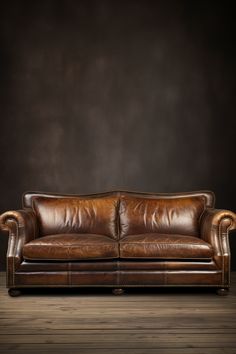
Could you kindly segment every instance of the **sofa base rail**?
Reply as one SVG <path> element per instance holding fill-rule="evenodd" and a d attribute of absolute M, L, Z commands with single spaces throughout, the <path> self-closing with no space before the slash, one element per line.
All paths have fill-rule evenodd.
<path fill-rule="evenodd" d="M 176 285 L 124 285 L 120 285 L 120 286 L 112 284 L 106 285 L 55 285 L 51 284 L 53 285 L 20 285 L 12 287 L 13 286 L 7 286 L 8 290 L 13 289 L 35 289 L 33 288 L 41 289 L 39 288 L 46 289 L 60 288 L 64 289 L 68 288 L 68 289 L 89 288 L 117 288 L 115 287 L 124 288 L 140 288 L 138 289 L 145 288 L 197 288 L 212 288 L 221 289 L 221 288 L 230 290 L 230 286 L 221 285 L 223 284 L 217 285 L 209 285 L 205 284 L 205 285 L 200 284 L 180 285 L 182 284 Z"/>
<path fill-rule="evenodd" d="M 21 295 L 23 291 L 23 290 L 37 288 L 69 288 L 67 289 L 74 288 L 78 289 L 81 288 L 88 288 L 88 286 L 53 286 L 47 285 L 49 286 L 35 286 L 33 287 L 23 286 L 20 288 L 9 288 L 8 292 L 9 296 L 13 297 L 17 297 Z M 99 286 L 97 285 L 98 286 L 93 286 L 91 287 L 98 288 L 104 287 L 107 288 L 111 288 L 114 295 L 122 295 L 125 293 L 125 289 L 132 288 L 142 288 L 139 286 L 127 286 L 120 288 L 114 287 L 114 285 Z M 157 286 L 153 285 L 155 286 L 144 286 L 144 288 L 183 288 L 181 287 L 188 288 L 195 288 L 193 287 L 202 288 L 208 288 L 210 287 L 206 285 L 195 285 L 187 286 L 189 285 L 179 286 L 171 286 L 161 285 Z M 229 291 L 229 287 L 217 287 L 213 285 L 209 288 L 216 289 L 216 294 L 220 296 L 224 296 L 228 295 Z"/>
<path fill-rule="evenodd" d="M 62 272 L 17 272 L 13 273 L 12 282 L 7 281 L 7 287 L 10 288 L 33 287 L 93 287 L 115 287 L 119 288 L 128 287 L 149 287 L 174 286 L 178 287 L 187 286 L 219 287 L 226 288 L 231 284 L 224 282 L 222 275 L 222 271 L 218 270 L 219 271 L 140 271 L 127 271 L 121 272 L 113 271 L 107 272 L 93 271 L 89 272 L 85 271 L 81 272 L 76 271 L 72 272 L 60 271 Z"/>

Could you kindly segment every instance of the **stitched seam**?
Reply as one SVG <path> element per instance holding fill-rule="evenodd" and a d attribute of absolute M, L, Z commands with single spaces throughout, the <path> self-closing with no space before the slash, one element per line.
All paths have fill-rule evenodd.
<path fill-rule="evenodd" d="M 121 261 L 117 260 L 117 285 L 120 285 L 120 262 Z"/>
<path fill-rule="evenodd" d="M 15 257 L 13 257 L 12 262 L 12 267 L 13 271 L 12 278 L 12 285 L 15 286 Z"/>
<path fill-rule="evenodd" d="M 128 242 L 122 241 L 121 244 L 130 245 L 143 245 L 147 244 L 160 245 L 172 246 L 174 245 L 178 247 L 182 247 L 182 245 L 171 243 L 154 242 Z M 202 244 L 197 244 L 197 243 L 195 244 L 187 244 L 188 246 L 190 245 L 191 247 L 194 246 L 202 246 Z M 186 245 L 186 244 L 182 244 L 185 245 Z M 212 247 L 211 244 L 210 246 Z M 204 244 L 203 246 L 205 246 Z"/>
<path fill-rule="evenodd" d="M 36 227 L 34 217 L 32 213 L 31 216 L 31 220 L 33 224 L 34 234 L 34 239 L 36 239 Z"/>
<path fill-rule="evenodd" d="M 168 270 L 164 269 L 164 283 L 166 286 L 167 282 L 167 271 Z M 164 265 L 164 267 L 165 267 L 165 266 Z"/>
<path fill-rule="evenodd" d="M 118 240 L 120 240 L 120 194 L 119 192 L 117 196 L 118 198 L 117 207 L 117 211 L 116 215 L 117 219 L 117 232 Z"/>
<path fill-rule="evenodd" d="M 34 246 L 51 247 L 51 246 L 56 247 L 76 247 L 80 246 L 78 247 L 85 246 L 95 246 L 97 247 L 99 245 L 103 246 L 104 245 L 109 246 L 113 244 L 114 244 L 118 243 L 114 241 L 115 242 L 107 243 L 82 243 L 78 242 L 77 244 L 72 245 L 68 244 L 70 245 L 65 245 L 61 244 L 63 245 L 53 244 L 41 244 L 33 243 Z"/>
<path fill-rule="evenodd" d="M 229 251 L 228 254 L 228 284 L 230 284 L 230 278 L 231 274 L 230 269 L 231 255 L 229 241 L 229 235 L 228 235 L 231 225 L 231 223 L 227 229 L 227 235 L 226 233 L 227 242 L 227 246 Z M 231 222 L 232 224 L 232 219 Z"/>
<path fill-rule="evenodd" d="M 16 226 L 16 233 L 15 237 L 16 237 L 14 245 L 13 255 L 13 259 L 12 263 L 13 261 L 12 267 L 13 265 L 13 274 L 12 276 L 13 280 L 12 278 L 13 282 L 13 286 L 15 286 L 15 261 L 16 251 L 16 247 L 18 243 L 19 237 L 19 228 L 16 221 L 15 220 Z"/>
<path fill-rule="evenodd" d="M 181 257 L 170 257 L 154 256 L 137 256 L 133 257 L 131 256 L 127 256 L 125 257 L 123 256 L 120 258 L 129 259 L 161 259 L 176 260 L 174 259 L 181 260 L 193 260 L 191 259 L 198 260 L 202 260 L 202 261 L 206 260 L 210 260 L 213 258 L 211 257 L 201 258 L 192 256 L 192 257 L 185 258 Z"/>
<path fill-rule="evenodd" d="M 228 233 L 230 229 L 231 225 L 228 225 L 230 226 L 226 229 L 226 233 L 223 233 L 222 231 L 222 237 L 226 238 L 227 247 L 227 251 L 229 251 L 228 254 L 228 267 L 227 271 L 228 275 L 227 279 L 227 283 L 230 284 L 230 255 L 231 257 L 230 252 L 229 241 L 228 237 Z M 224 270 L 225 272 L 225 256 L 223 255 Z M 225 277 L 225 273 L 224 275 L 224 284 L 226 280 Z"/>
<path fill-rule="evenodd" d="M 8 262 L 9 264 L 9 259 L 7 256 L 6 265 L 6 271 L 7 277 L 6 275 L 7 285 L 10 285 L 8 284 L 9 282 L 9 269 Z M 9 235 L 10 237 L 10 234 Z"/>
<path fill-rule="evenodd" d="M 18 245 L 19 239 L 20 227 L 17 223 L 16 221 L 16 241 L 14 246 L 14 250 L 13 265 L 13 284 L 15 287 L 15 263 L 16 249 Z"/>
<path fill-rule="evenodd" d="M 87 258 L 89 257 L 84 258 L 78 257 L 80 258 L 69 258 L 71 259 L 65 258 L 37 258 L 25 257 L 25 260 L 39 261 L 46 260 L 55 261 L 53 260 L 60 261 L 66 261 L 70 260 L 74 261 L 81 260 L 97 260 L 102 259 L 100 260 L 113 259 L 118 259 L 118 257 L 116 256 L 112 257 L 114 256 L 107 257 L 108 256 L 104 257 L 99 257 Z"/>
<path fill-rule="evenodd" d="M 68 262 L 68 285 L 71 286 L 71 262 Z"/>
<path fill-rule="evenodd" d="M 207 197 L 203 196 L 204 200 L 204 205 L 203 210 L 200 215 L 198 221 L 198 226 L 200 232 L 201 230 L 201 226 L 202 218 L 204 214 L 207 209 L 207 203 L 206 198 Z M 200 237 L 201 239 L 201 236 Z"/>
<path fill-rule="evenodd" d="M 225 270 L 224 261 L 223 250 L 221 236 L 221 222 L 220 220 L 218 227 L 218 238 L 220 246 L 221 251 L 222 263 L 222 285 L 224 285 L 224 274 Z"/>

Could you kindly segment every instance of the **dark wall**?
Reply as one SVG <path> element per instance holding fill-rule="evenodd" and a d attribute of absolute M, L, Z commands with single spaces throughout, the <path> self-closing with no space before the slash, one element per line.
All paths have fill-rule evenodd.
<path fill-rule="evenodd" d="M 146 191 L 169 192 L 209 189 L 216 191 L 217 206 L 236 210 L 235 165 L 235 70 L 235 28 L 232 8 L 228 1 L 138 1 L 123 0 L 73 1 L 64 0 L 16 1 L 1 1 L 0 10 L 0 105 L 1 129 L 0 154 L 1 158 L 0 211 L 20 208 L 22 191 L 37 190 L 70 193 L 90 193 L 114 189 L 126 189 Z M 1 235 L 1 266 L 4 267 L 7 238 Z M 236 234 L 231 235 L 233 257 L 236 261 Z"/>

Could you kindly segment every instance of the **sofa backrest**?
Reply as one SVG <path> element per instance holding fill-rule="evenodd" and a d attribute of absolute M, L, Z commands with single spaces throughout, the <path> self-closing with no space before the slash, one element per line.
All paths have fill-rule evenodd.
<path fill-rule="evenodd" d="M 98 234 L 105 235 L 116 240 L 118 236 L 117 217 L 117 213 L 118 199 L 112 196 L 96 197 L 82 197 L 76 196 L 66 197 L 44 196 L 36 196 L 31 197 L 31 205 L 37 216 L 40 234 L 42 236 L 47 235 L 67 233 L 94 234 Z"/>
<path fill-rule="evenodd" d="M 186 235 L 199 236 L 200 232 L 199 227 L 200 225 L 199 221 L 203 212 L 207 206 L 215 202 L 208 200 L 204 195 L 195 195 L 188 195 L 176 196 L 172 195 L 160 196 L 140 196 L 124 195 L 120 197 L 120 239 L 128 235 L 135 235 L 145 233 L 150 233 L 169 234 L 167 233 Z"/>
<path fill-rule="evenodd" d="M 37 216 L 41 236 L 47 235 L 65 233 L 74 233 L 97 234 L 105 235 L 114 239 L 122 238 L 128 235 L 147 233 L 173 233 L 178 234 L 199 236 L 199 221 L 203 212 L 206 207 L 213 207 L 215 199 L 213 193 L 209 191 L 202 191 L 198 192 L 193 192 L 177 194 L 158 194 L 131 192 L 109 192 L 97 194 L 85 195 L 62 195 L 46 193 L 30 192 L 26 192 L 23 196 L 23 208 L 33 208 Z"/>

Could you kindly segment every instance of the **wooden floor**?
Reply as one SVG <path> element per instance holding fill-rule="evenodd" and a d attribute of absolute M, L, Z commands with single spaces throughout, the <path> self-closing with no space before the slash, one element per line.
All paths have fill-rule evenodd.
<path fill-rule="evenodd" d="M 20 297 L 14 298 L 9 297 L 5 288 L 5 276 L 2 272 L 0 279 L 0 353 L 23 354 L 51 353 L 84 354 L 183 354 L 236 354 L 236 273 L 232 275 L 232 286 L 230 294 L 226 297 L 216 296 L 214 290 L 208 289 L 193 290 L 187 289 L 131 289 L 122 296 L 112 296 L 110 289 L 98 290 L 90 289 L 54 290 L 39 290 L 29 291 Z"/>

